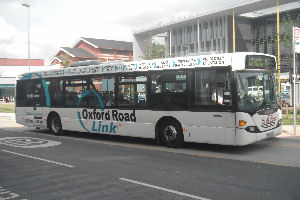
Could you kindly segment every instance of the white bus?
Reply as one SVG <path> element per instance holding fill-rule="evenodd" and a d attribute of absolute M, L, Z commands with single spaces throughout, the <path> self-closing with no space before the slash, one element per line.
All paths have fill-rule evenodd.
<path fill-rule="evenodd" d="M 65 68 L 54 70 L 28 73 L 20 75 L 16 89 L 16 119 L 18 123 L 30 127 L 49 128 L 54 135 L 60 135 L 64 130 L 148 138 L 152 138 L 168 147 L 179 147 L 185 142 L 191 142 L 230 145 L 245 145 L 281 134 L 282 130 L 282 115 L 279 104 L 277 92 L 276 69 L 276 57 L 269 55 L 254 53 L 230 53 L 226 54 L 202 55 L 197 56 L 126 62 L 115 62 Z M 254 95 L 250 89 L 254 87 L 261 90 Z"/>

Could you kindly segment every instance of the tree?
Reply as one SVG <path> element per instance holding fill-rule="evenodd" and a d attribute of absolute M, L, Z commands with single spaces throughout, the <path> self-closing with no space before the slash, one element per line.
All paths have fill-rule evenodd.
<path fill-rule="evenodd" d="M 293 27 L 298 26 L 299 28 L 300 24 L 300 14 L 299 14 L 295 16 L 291 16 L 290 14 L 286 14 L 286 16 L 282 18 L 280 29 L 280 38 L 281 52 L 285 52 L 283 54 L 283 59 L 289 62 L 291 67 L 293 64 Z M 277 45 L 277 36 L 275 36 L 273 40 Z M 296 53 L 296 61 L 300 58 Z"/>
<path fill-rule="evenodd" d="M 69 56 L 67 53 L 63 58 L 63 59 L 62 63 L 64 68 L 66 68 L 70 66 Z"/>
<path fill-rule="evenodd" d="M 165 56 L 166 47 L 163 45 L 157 43 L 153 43 L 152 46 L 145 49 L 145 53 L 146 55 L 142 57 L 143 59 L 148 60 L 155 59 L 164 58 Z"/>

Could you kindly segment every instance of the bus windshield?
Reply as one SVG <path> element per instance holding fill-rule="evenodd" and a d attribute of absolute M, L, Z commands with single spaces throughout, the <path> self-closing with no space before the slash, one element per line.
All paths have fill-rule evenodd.
<path fill-rule="evenodd" d="M 268 107 L 278 107 L 277 93 L 276 82 L 275 78 L 273 74 L 269 72 L 253 71 L 247 72 L 243 71 L 241 72 L 237 72 L 237 110 L 247 112 L 254 112 L 263 108 Z"/>

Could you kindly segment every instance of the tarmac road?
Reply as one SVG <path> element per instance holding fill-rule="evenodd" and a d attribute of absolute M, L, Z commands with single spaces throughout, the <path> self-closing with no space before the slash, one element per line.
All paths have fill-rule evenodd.
<path fill-rule="evenodd" d="M 53 136 L 46 130 L 37 130 L 30 128 L 10 126 L 0 128 L 0 199 L 73 199 L 189 199 L 209 199 L 213 200 L 236 199 L 300 199 L 300 137 L 290 137 L 288 132 L 277 138 L 273 138 L 243 147 L 239 147 L 188 143 L 182 149 L 173 149 L 157 146 L 153 140 L 134 138 L 99 135 L 92 135 L 80 133 L 69 133 L 64 136 L 58 137 Z M 1 118 L 0 124 L 5 120 Z"/>

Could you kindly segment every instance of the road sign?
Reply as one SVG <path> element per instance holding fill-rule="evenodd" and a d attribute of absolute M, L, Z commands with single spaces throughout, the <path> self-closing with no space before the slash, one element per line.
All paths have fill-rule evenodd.
<path fill-rule="evenodd" d="M 294 43 L 295 52 L 298 53 L 300 53 L 300 28 L 296 27 L 293 27 Z"/>

